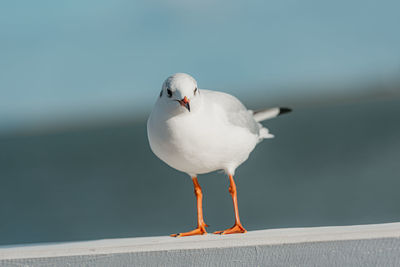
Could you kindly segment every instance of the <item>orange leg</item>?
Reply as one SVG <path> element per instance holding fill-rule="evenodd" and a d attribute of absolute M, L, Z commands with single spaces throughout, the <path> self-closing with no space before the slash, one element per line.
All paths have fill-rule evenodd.
<path fill-rule="evenodd" d="M 194 187 L 194 191 L 197 201 L 197 206 L 198 224 L 197 228 L 191 231 L 183 233 L 173 234 L 170 236 L 174 237 L 178 237 L 196 235 L 202 235 L 207 234 L 205 227 L 209 227 L 208 226 L 204 221 L 203 217 L 202 200 L 203 197 L 201 188 L 198 182 L 197 177 L 193 177 L 192 179 Z"/>
<path fill-rule="evenodd" d="M 226 234 L 243 233 L 247 232 L 245 228 L 242 225 L 240 221 L 238 208 L 237 199 L 237 194 L 236 185 L 232 175 L 229 175 L 230 182 L 229 193 L 230 193 L 232 197 L 235 215 L 235 222 L 234 226 L 223 231 L 217 231 L 213 233 L 216 234 L 222 234 L 222 235 Z"/>

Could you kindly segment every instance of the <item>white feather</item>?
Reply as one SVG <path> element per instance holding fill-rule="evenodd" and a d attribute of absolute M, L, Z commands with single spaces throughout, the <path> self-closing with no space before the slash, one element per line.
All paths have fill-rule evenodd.
<path fill-rule="evenodd" d="M 228 173 L 233 175 L 237 167 L 246 160 L 257 144 L 265 138 L 274 137 L 258 121 L 274 116 L 280 112 L 273 109 L 268 112 L 264 111 L 258 115 L 249 110 L 234 96 L 220 92 L 200 89 L 195 94 L 196 82 L 191 76 L 184 74 L 177 74 L 170 77 L 165 81 L 161 90 L 169 90 L 173 93 L 170 98 L 165 91 L 158 99 L 151 113 L 147 123 L 148 137 L 151 149 L 159 158 L 172 167 L 193 176 L 221 169 Z M 184 97 L 188 98 L 190 102 L 190 112 L 176 101 Z"/>
<path fill-rule="evenodd" d="M 254 119 L 258 122 L 270 119 L 277 117 L 280 113 L 280 108 L 276 107 L 275 108 L 271 108 L 258 111 L 254 111 L 254 116 L 253 114 Z"/>

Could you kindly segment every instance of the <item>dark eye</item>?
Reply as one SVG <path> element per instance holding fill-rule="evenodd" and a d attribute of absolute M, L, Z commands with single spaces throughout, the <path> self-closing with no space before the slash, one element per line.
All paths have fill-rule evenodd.
<path fill-rule="evenodd" d="M 195 96 L 198 90 L 197 86 L 194 91 L 194 94 Z"/>
<path fill-rule="evenodd" d="M 169 89 L 167 89 L 167 91 L 168 97 L 172 97 L 172 91 Z"/>

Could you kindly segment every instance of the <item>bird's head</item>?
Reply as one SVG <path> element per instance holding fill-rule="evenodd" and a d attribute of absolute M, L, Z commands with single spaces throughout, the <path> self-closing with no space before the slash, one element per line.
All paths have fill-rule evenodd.
<path fill-rule="evenodd" d="M 183 73 L 176 73 L 165 80 L 162 86 L 160 94 L 160 100 L 161 100 L 172 109 L 176 109 L 182 112 L 189 112 L 195 108 L 196 103 L 198 99 L 199 93 L 196 80 L 191 76 L 187 74 Z"/>

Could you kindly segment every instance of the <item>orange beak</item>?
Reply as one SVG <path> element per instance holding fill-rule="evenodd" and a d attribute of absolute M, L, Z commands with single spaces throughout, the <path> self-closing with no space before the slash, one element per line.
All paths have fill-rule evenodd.
<path fill-rule="evenodd" d="M 181 104 L 180 105 L 188 109 L 189 113 L 190 111 L 190 106 L 189 102 L 190 102 L 188 98 L 186 96 L 182 99 L 177 101 Z"/>

